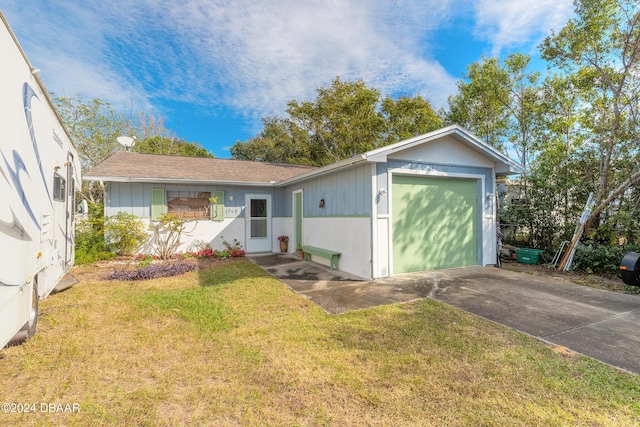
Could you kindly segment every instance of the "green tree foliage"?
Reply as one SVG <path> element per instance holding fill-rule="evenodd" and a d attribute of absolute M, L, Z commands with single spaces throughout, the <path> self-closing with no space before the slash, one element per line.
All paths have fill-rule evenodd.
<path fill-rule="evenodd" d="M 78 153 L 83 173 L 97 165 L 118 149 L 117 137 L 125 134 L 132 124 L 129 118 L 113 109 L 110 104 L 99 99 L 84 101 L 80 95 L 74 98 L 62 97 L 53 97 L 56 107 L 70 133 Z M 104 191 L 103 184 L 88 182 L 84 182 L 82 186 L 82 196 L 93 203 L 101 202 Z"/>
<path fill-rule="evenodd" d="M 262 118 L 263 130 L 256 136 L 243 143 L 239 141 L 230 149 L 232 158 L 240 159 L 278 163 L 309 165 L 315 165 L 318 156 L 315 152 L 312 157 L 309 134 L 294 124 L 291 120 L 277 117 Z"/>
<path fill-rule="evenodd" d="M 232 157 L 239 159 L 315 165 L 324 165 L 409 137 L 418 135 L 440 127 L 441 123 L 429 103 L 419 96 L 412 98 L 405 97 L 395 100 L 388 98 L 382 100 L 378 90 L 367 87 L 363 81 L 346 82 L 337 77 L 329 87 L 317 89 L 317 97 L 311 101 L 290 101 L 284 118 L 274 117 L 263 119 L 264 129 L 259 135 L 245 142 L 238 141 L 231 149 Z"/>
<path fill-rule="evenodd" d="M 100 99 L 85 100 L 79 95 L 73 98 L 53 96 L 56 107 L 71 135 L 79 155 L 83 172 L 90 170 L 116 151 L 123 149 L 117 141 L 118 137 L 123 135 L 136 136 L 137 140 L 134 151 L 146 153 L 183 155 L 184 156 L 213 157 L 213 155 L 197 143 L 187 142 L 176 137 L 166 128 L 162 119 L 141 112 L 137 117 L 119 112 L 113 108 L 111 104 Z M 100 203 L 103 197 L 104 189 L 103 184 L 92 182 L 84 182 L 82 188 L 82 197 L 93 203 Z"/>
<path fill-rule="evenodd" d="M 383 145 L 390 144 L 417 136 L 442 127 L 442 120 L 436 113 L 429 102 L 420 96 L 414 97 L 401 97 L 396 100 L 389 97 L 385 98 L 381 103 L 381 107 L 380 112 L 386 123 L 386 128 L 383 139 L 384 141 Z"/>
<path fill-rule="evenodd" d="M 76 221 L 75 236 L 75 265 L 90 264 L 97 261 L 109 259 L 116 255 L 106 247 L 104 236 L 104 210 L 102 204 L 88 203 L 89 210 L 85 215 L 77 217 Z"/>
<path fill-rule="evenodd" d="M 588 237 L 605 244 L 623 241 L 635 242 L 640 238 L 640 4 L 630 0 L 575 0 L 575 16 L 559 32 L 553 32 L 541 45 L 542 56 L 549 62 L 549 75 L 542 81 L 537 73 L 528 71 L 529 58 L 521 54 L 510 55 L 502 64 L 497 58 L 486 59 L 470 65 L 464 79 L 458 84 L 459 93 L 449 98 L 449 110 L 443 114 L 447 122 L 455 122 L 470 129 L 493 145 L 517 157 L 525 168 L 525 175 L 516 180 L 511 192 L 517 202 L 502 213 L 501 221 L 517 226 L 521 237 L 526 236 L 521 244 L 555 249 L 560 241 L 571 238 L 589 193 L 594 191 L 597 203 L 589 222 Z"/>
<path fill-rule="evenodd" d="M 116 137 L 124 134 L 133 125 L 126 115 L 119 113 L 112 108 L 110 104 L 99 99 L 84 101 L 80 95 L 74 98 L 62 97 L 55 97 L 56 108 L 62 117 L 65 124 L 72 136 L 74 143 L 79 154 L 83 170 L 91 169 L 119 148 Z"/>
<path fill-rule="evenodd" d="M 636 0 L 576 0 L 576 17 L 572 19 L 557 33 L 553 32 L 543 43 L 541 47 L 543 57 L 568 74 L 572 74 L 578 85 L 582 88 L 583 100 L 580 125 L 585 133 L 585 143 L 596 153 L 598 164 L 598 179 L 594 189 L 596 193 L 596 205 L 589 222 L 600 222 L 610 214 L 604 211 L 620 204 L 621 199 L 629 196 L 632 189 L 640 180 L 640 132 L 638 117 L 640 74 L 640 7 Z"/>
<path fill-rule="evenodd" d="M 375 147 L 378 135 L 384 130 L 384 121 L 376 111 L 380 95 L 377 90 L 367 88 L 363 81 L 351 82 L 344 82 L 337 77 L 330 87 L 317 89 L 318 95 L 314 101 L 289 101 L 287 111 L 291 121 L 299 128 L 307 131 L 309 144 L 312 148 L 312 154 L 316 154 L 319 164 L 328 164 L 369 150 Z"/>
<path fill-rule="evenodd" d="M 540 73 L 527 71 L 531 57 L 518 53 L 508 56 L 503 65 L 498 58 L 485 58 L 468 66 L 467 72 L 457 84 L 460 93 L 448 98 L 449 109 L 444 115 L 447 122 L 456 123 L 470 130 L 491 145 L 503 151 L 514 151 L 527 173 L 528 163 L 534 149 L 533 143 L 537 140 L 537 136 L 540 131 L 540 94 L 538 84 Z"/>
<path fill-rule="evenodd" d="M 448 98 L 449 109 L 445 114 L 445 121 L 449 123 L 455 123 L 470 130 L 489 144 L 499 149 L 505 149 L 505 139 L 507 132 L 508 122 L 507 101 L 509 97 L 510 85 L 508 73 L 504 70 L 498 58 L 487 58 L 483 57 L 481 61 L 470 64 L 467 68 L 467 72 L 457 84 L 459 93 Z"/>
<path fill-rule="evenodd" d="M 174 137 L 170 137 L 159 135 L 154 135 L 136 141 L 136 143 L 133 148 L 133 151 L 141 153 L 174 155 L 196 157 L 214 157 L 214 155 L 196 143 L 191 143 Z"/>
<path fill-rule="evenodd" d="M 106 239 L 106 243 L 110 250 L 120 255 L 132 256 L 134 252 L 147 238 L 146 228 L 139 218 L 132 214 L 124 212 L 119 212 L 115 215 L 105 218 L 104 227 L 104 232 Z"/>

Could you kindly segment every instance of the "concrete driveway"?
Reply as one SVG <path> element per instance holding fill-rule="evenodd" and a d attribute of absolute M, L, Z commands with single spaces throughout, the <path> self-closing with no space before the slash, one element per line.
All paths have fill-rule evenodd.
<path fill-rule="evenodd" d="M 286 254 L 249 255 L 249 258 L 286 284 L 294 291 L 334 314 L 386 304 L 407 302 L 424 298 L 431 298 L 525 333 L 549 343 L 567 348 L 636 374 L 640 374 L 640 296 L 623 294 L 581 286 L 558 278 L 537 276 L 493 268 L 472 267 L 397 275 L 388 279 L 369 281 L 340 272 L 332 271 L 319 264 L 301 260 Z"/>

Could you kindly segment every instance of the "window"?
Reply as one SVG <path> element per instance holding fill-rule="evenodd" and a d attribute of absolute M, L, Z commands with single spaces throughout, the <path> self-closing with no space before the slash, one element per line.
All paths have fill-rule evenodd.
<path fill-rule="evenodd" d="M 209 218 L 210 214 L 211 196 L 211 192 L 187 191 L 167 191 L 167 213 L 187 219 Z"/>
<path fill-rule="evenodd" d="M 56 174 L 54 175 L 53 196 L 54 200 L 59 201 L 65 201 L 65 180 L 60 176 Z"/>

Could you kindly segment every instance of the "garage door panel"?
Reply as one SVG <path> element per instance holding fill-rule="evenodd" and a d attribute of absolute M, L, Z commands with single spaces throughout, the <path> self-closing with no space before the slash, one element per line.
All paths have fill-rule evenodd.
<path fill-rule="evenodd" d="M 475 180 L 442 178 L 432 178 L 395 175 L 392 180 L 393 186 L 392 203 L 394 273 L 472 265 L 476 265 L 478 257 L 477 240 L 477 185 Z"/>

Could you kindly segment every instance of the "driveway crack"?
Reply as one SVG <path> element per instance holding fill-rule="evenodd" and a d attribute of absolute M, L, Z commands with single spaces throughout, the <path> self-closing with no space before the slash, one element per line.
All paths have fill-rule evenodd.
<path fill-rule="evenodd" d="M 433 298 L 439 289 L 439 286 L 440 280 L 438 276 L 434 274 L 432 275 L 430 274 L 433 281 L 433 287 L 429 293 L 428 292 L 427 298 L 433 299 Z"/>
<path fill-rule="evenodd" d="M 630 314 L 636 312 L 640 312 L 640 307 L 635 309 L 624 312 L 618 313 L 614 315 L 608 317 L 583 324 L 550 334 L 544 336 L 541 338 L 545 339 L 559 335 L 568 332 L 573 331 L 603 322 Z"/>

